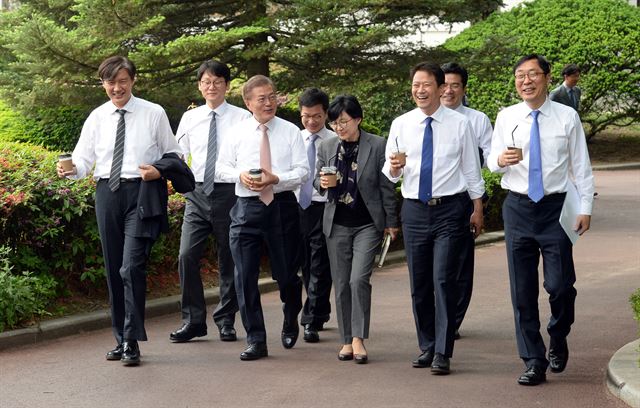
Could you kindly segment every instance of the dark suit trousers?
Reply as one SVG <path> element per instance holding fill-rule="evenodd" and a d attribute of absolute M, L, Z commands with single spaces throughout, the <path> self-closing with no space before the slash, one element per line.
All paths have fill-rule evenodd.
<path fill-rule="evenodd" d="M 540 255 L 543 261 L 544 289 L 548 292 L 551 312 L 551 317 L 547 330 L 551 337 L 567 337 L 574 319 L 576 291 L 574 285 L 576 278 L 572 255 L 572 244 L 558 221 L 564 200 L 565 194 L 556 194 L 545 197 L 537 203 L 532 202 L 525 196 L 509 193 L 503 205 L 503 216 L 505 228 L 505 237 L 509 270 L 511 295 L 514 312 L 517 344 L 520 356 L 528 367 L 535 365 L 546 368 L 548 364 L 544 342 L 540 333 L 540 323 L 538 305 L 539 286 L 538 271 Z"/>
<path fill-rule="evenodd" d="M 147 340 L 144 324 L 146 281 L 146 262 L 150 253 L 154 240 L 147 238 L 139 238 L 134 236 L 138 216 L 137 211 L 137 205 L 140 182 L 130 182 L 122 183 L 116 192 L 111 192 L 105 179 L 97 182 L 96 193 L 96 216 L 105 262 L 112 320 L 112 329 L 117 342 L 121 343 L 125 340 Z"/>
<path fill-rule="evenodd" d="M 235 281 L 239 307 L 244 327 L 247 333 L 247 343 L 266 343 L 266 333 L 258 285 L 261 251 L 264 242 L 269 256 L 273 280 L 277 281 L 283 306 L 284 318 L 283 331 L 293 332 L 298 330 L 297 316 L 302 308 L 302 281 L 297 275 L 299 264 L 297 255 L 300 237 L 298 203 L 292 191 L 275 194 L 274 200 L 268 207 L 256 197 L 239 197 L 231 212 L 231 223 L 229 239 L 232 253 L 236 268 Z"/>
<path fill-rule="evenodd" d="M 456 310 L 456 329 L 459 329 L 465 316 L 471 301 L 473 286 L 475 247 L 475 239 L 472 232 L 468 232 L 465 239 L 460 253 L 461 257 L 460 264 L 460 270 L 457 277 L 458 292 L 458 300 Z"/>
<path fill-rule="evenodd" d="M 466 193 L 454 196 L 447 202 L 436 206 L 428 206 L 417 200 L 404 200 L 401 214 L 403 222 L 403 233 L 410 277 L 412 304 L 419 346 L 422 351 L 431 350 L 442 354 L 447 357 L 451 357 L 453 353 L 456 309 L 458 289 L 457 280 L 461 260 L 460 253 L 468 236 L 469 228 L 469 208 L 471 201 Z"/>
<path fill-rule="evenodd" d="M 182 228 L 179 257 L 179 270 L 182 292 L 181 305 L 183 323 L 206 324 L 206 307 L 203 286 L 200 274 L 200 261 L 209 236 L 213 234 L 215 241 L 219 274 L 220 301 L 213 313 L 213 320 L 218 326 L 233 325 L 235 321 L 235 314 L 238 310 L 238 305 L 234 282 L 234 265 L 229 246 L 230 211 L 236 201 L 235 190 L 235 183 L 215 183 L 212 195 L 207 197 L 203 192 L 201 184 L 197 185 L 194 191 L 184 194 L 187 200 Z"/>
<path fill-rule="evenodd" d="M 300 251 L 302 276 L 307 295 L 302 312 L 301 325 L 311 324 L 318 327 L 329 320 L 331 309 L 330 298 L 332 283 L 330 266 L 325 238 L 322 229 L 323 214 L 325 204 L 320 202 L 313 202 L 306 210 L 300 209 L 301 246 Z"/>

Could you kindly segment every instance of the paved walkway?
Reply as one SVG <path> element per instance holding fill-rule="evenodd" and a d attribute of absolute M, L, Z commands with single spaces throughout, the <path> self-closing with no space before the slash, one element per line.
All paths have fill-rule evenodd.
<path fill-rule="evenodd" d="M 186 344 L 171 344 L 167 335 L 181 323 L 178 314 L 149 319 L 147 327 L 150 341 L 142 343 L 143 365 L 129 368 L 104 360 L 104 353 L 115 345 L 109 329 L 104 329 L 0 352 L 0 407 L 268 407 L 582 407 L 627 407 L 607 390 L 605 382 L 608 361 L 619 348 L 637 338 L 637 324 L 632 318 L 628 297 L 640 282 L 640 170 L 596 173 L 598 195 L 591 231 L 578 242 L 574 254 L 578 278 L 577 316 L 569 341 L 571 356 L 567 370 L 561 374 L 549 374 L 548 382 L 538 387 L 521 387 L 515 381 L 523 369 L 516 350 L 503 242 L 478 248 L 474 297 L 455 349 L 451 376 L 438 377 L 430 375 L 428 370 L 411 368 L 410 360 L 418 353 L 411 309 L 406 264 L 397 264 L 374 272 L 371 338 L 366 342 L 371 364 L 358 366 L 351 362 L 339 362 L 336 357 L 339 346 L 336 321 L 331 319 L 318 344 L 298 343 L 293 350 L 284 350 L 280 344 L 279 333 L 282 317 L 278 294 L 270 293 L 263 296 L 270 357 L 254 362 L 241 362 L 238 357 L 244 346 L 243 337 L 239 343 L 221 343 L 214 334 Z M 541 316 L 548 316 L 548 306 L 542 295 Z M 239 335 L 245 336 L 238 323 Z"/>

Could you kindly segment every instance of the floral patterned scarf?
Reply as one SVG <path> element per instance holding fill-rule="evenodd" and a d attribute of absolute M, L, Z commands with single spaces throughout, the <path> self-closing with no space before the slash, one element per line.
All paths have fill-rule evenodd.
<path fill-rule="evenodd" d="M 349 142 L 341 141 L 338 146 L 336 155 L 337 183 L 336 187 L 330 190 L 330 200 L 343 203 L 347 205 L 351 208 L 354 208 L 358 197 L 357 180 L 357 159 L 359 147 L 359 139 L 355 142 Z"/>

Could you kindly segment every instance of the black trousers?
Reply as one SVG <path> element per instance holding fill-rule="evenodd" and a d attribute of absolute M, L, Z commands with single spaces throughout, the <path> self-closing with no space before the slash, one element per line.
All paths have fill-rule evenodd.
<path fill-rule="evenodd" d="M 275 194 L 274 200 L 267 206 L 256 197 L 239 197 L 231 212 L 231 224 L 229 237 L 232 255 L 236 266 L 235 282 L 240 312 L 249 343 L 259 343 L 266 342 L 266 333 L 258 285 L 261 251 L 264 242 L 268 251 L 273 279 L 278 283 L 284 314 L 283 331 L 293 332 L 298 330 L 297 316 L 302 308 L 302 283 L 297 273 L 299 265 L 297 253 L 299 246 L 300 229 L 299 224 L 298 203 L 292 191 Z"/>
<path fill-rule="evenodd" d="M 527 197 L 510 191 L 503 205 L 503 216 L 505 228 L 505 237 L 509 271 L 511 295 L 514 314 L 517 344 L 520 356 L 528 367 L 536 365 L 546 369 L 548 365 L 545 344 L 540 333 L 540 323 L 538 306 L 539 286 L 538 267 L 541 254 L 543 262 L 544 287 L 549 295 L 551 315 L 547 330 L 551 337 L 563 338 L 567 336 L 574 321 L 576 292 L 574 285 L 576 278 L 572 254 L 572 244 L 558 221 L 565 197 L 565 193 L 546 196 L 536 204 Z"/>
<path fill-rule="evenodd" d="M 456 306 L 458 293 L 457 280 L 461 260 L 460 253 L 469 234 L 469 209 L 472 204 L 467 192 L 448 197 L 441 205 L 429 206 L 417 200 L 404 200 L 401 214 L 403 222 L 403 233 L 410 277 L 410 281 L 413 311 L 419 346 L 422 351 L 432 350 L 450 358 L 453 354 Z"/>
<path fill-rule="evenodd" d="M 154 240 L 147 238 L 134 237 L 137 216 L 137 204 L 140 182 L 123 182 L 115 193 L 110 190 L 106 180 L 99 180 L 96 189 L 96 217 L 104 256 L 109 294 L 113 333 L 118 343 L 128 340 L 147 340 L 144 324 L 146 289 L 146 265 Z"/>
<path fill-rule="evenodd" d="M 456 308 L 456 329 L 459 329 L 463 321 L 471 301 L 473 286 L 475 247 L 475 240 L 473 232 L 468 232 L 466 238 L 463 242 L 463 246 L 460 253 L 461 257 L 460 264 L 460 269 L 457 277 L 458 295 L 458 300 Z"/>
<path fill-rule="evenodd" d="M 300 216 L 301 242 L 300 248 L 301 266 L 304 287 L 306 288 L 307 297 L 303 307 L 301 318 L 301 325 L 309 324 L 319 327 L 329 320 L 331 311 L 330 297 L 332 284 L 331 272 L 325 237 L 322 230 L 323 217 L 325 204 L 321 202 L 312 202 L 308 209 L 299 208 Z"/>
<path fill-rule="evenodd" d="M 206 324 L 206 307 L 202 280 L 200 274 L 200 261 L 209 236 L 213 233 L 216 247 L 219 275 L 220 301 L 213 313 L 213 319 L 217 326 L 233 325 L 238 307 L 234 281 L 234 265 L 229 245 L 230 211 L 236 201 L 235 188 L 235 183 L 215 183 L 213 193 L 209 196 L 205 195 L 199 183 L 193 192 L 185 194 L 187 200 L 182 228 L 179 257 L 179 270 L 182 293 L 181 302 L 182 318 L 184 323 Z"/>

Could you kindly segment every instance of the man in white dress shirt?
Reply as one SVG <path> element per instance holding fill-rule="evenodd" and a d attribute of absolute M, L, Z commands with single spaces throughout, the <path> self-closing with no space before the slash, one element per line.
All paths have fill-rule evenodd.
<path fill-rule="evenodd" d="M 294 192 L 308 179 L 310 170 L 308 160 L 300 130 L 293 124 L 275 116 L 277 107 L 277 97 L 273 82 L 265 76 L 257 75 L 248 80 L 243 87 L 243 99 L 253 116 L 233 128 L 234 139 L 222 147 L 216 169 L 222 180 L 236 181 L 235 191 L 238 199 L 231 211 L 230 244 L 233 258 L 236 267 L 235 280 L 241 317 L 247 334 L 247 347 L 240 355 L 241 360 L 255 360 L 267 356 L 266 332 L 258 288 L 261 251 L 264 244 L 269 254 L 272 276 L 278 283 L 284 316 L 281 338 L 283 346 L 288 349 L 294 346 L 299 335 L 298 315 L 302 307 L 302 283 L 297 274 L 299 265 L 298 252 L 300 235 L 298 205 Z"/>
<path fill-rule="evenodd" d="M 147 341 L 144 325 L 146 278 L 146 263 L 155 239 L 137 230 L 139 214 L 138 210 L 141 180 L 150 181 L 160 179 L 160 174 L 156 168 L 150 165 L 158 160 L 166 153 L 180 154 L 180 149 L 173 134 L 165 111 L 158 105 L 133 96 L 132 91 L 136 72 L 134 64 L 125 57 L 115 56 L 103 61 L 97 71 L 110 101 L 93 110 L 85 122 L 78 142 L 72 154 L 73 170 L 66 172 L 58 165 L 57 169 L 58 175 L 73 178 L 86 177 L 93 169 L 93 176 L 96 181 L 96 205 L 95 209 L 104 257 L 109 293 L 113 333 L 117 342 L 117 347 L 106 354 L 107 360 L 119 360 L 125 365 L 137 365 L 140 361 L 139 341 Z"/>
<path fill-rule="evenodd" d="M 445 87 L 440 102 L 446 107 L 462 114 L 469 120 L 479 152 L 479 157 L 481 165 L 485 163 L 490 151 L 492 131 L 491 123 L 486 114 L 463 105 L 463 100 L 466 94 L 468 74 L 465 68 L 456 63 L 445 63 L 442 67 L 445 77 Z M 461 252 L 463 259 L 459 276 L 457 280 L 460 293 L 457 306 L 455 339 L 459 338 L 459 330 L 471 300 L 473 283 L 474 267 L 474 257 L 475 241 L 474 234 L 470 232 L 464 248 Z M 487 197 L 485 193 L 483 199 Z"/>
<path fill-rule="evenodd" d="M 415 368 L 430 367 L 432 374 L 450 374 L 450 357 L 453 353 L 457 297 L 457 277 L 461 258 L 459 254 L 471 229 L 477 235 L 482 230 L 483 220 L 481 198 L 484 192 L 484 183 L 481 176 L 477 145 L 469 122 L 464 115 L 441 106 L 440 99 L 444 90 L 445 76 L 439 65 L 424 61 L 411 70 L 412 96 L 418 108 L 396 118 L 392 124 L 386 149 L 387 158 L 382 171 L 393 183 L 403 178 L 401 189 L 404 200 L 402 208 L 403 234 L 410 276 L 413 311 L 421 354 L 412 363 Z M 406 165 L 395 154 L 397 150 L 406 152 Z"/>
<path fill-rule="evenodd" d="M 301 246 L 300 251 L 302 276 L 307 295 L 302 312 L 300 324 L 304 327 L 303 339 L 307 342 L 315 343 L 319 341 L 319 331 L 329 319 L 331 310 L 330 297 L 332 283 L 330 266 L 325 238 L 322 229 L 322 223 L 325 205 L 327 197 L 318 193 L 312 186 L 316 168 L 315 162 L 318 147 L 322 141 L 332 137 L 335 133 L 326 128 L 327 112 L 329 105 L 329 98 L 326 93 L 316 88 L 308 88 L 298 97 L 302 123 L 305 129 L 301 133 L 310 163 L 310 169 L 312 173 L 309 178 L 296 193 L 300 207 Z"/>
<path fill-rule="evenodd" d="M 521 58 L 514 67 L 516 90 L 524 102 L 503 109 L 497 116 L 488 165 L 491 171 L 503 174 L 501 186 L 509 191 L 503 205 L 503 219 L 518 350 L 527 370 L 517 379 L 520 385 L 537 385 L 546 380 L 546 369 L 550 366 L 552 372 L 562 372 L 567 364 L 569 352 L 566 338 L 574 321 L 576 292 L 574 285 L 576 278 L 572 254 L 572 243 L 560 225 L 559 218 L 569 183 L 575 183 L 580 200 L 580 212 L 573 228 L 579 235 L 589 230 L 594 187 L 591 167 L 583 128 L 577 112 L 570 107 L 551 101 L 547 95 L 550 78 L 550 64 L 541 55 L 531 54 Z M 551 318 L 547 328 L 550 338 L 548 360 L 546 354 L 545 343 L 540 333 L 540 323 L 538 307 L 538 270 L 540 254 L 543 260 L 544 286 L 549 295 Z M 523 160 L 519 158 L 514 146 L 523 150 Z"/>
<path fill-rule="evenodd" d="M 230 131 L 234 125 L 252 116 L 249 112 L 226 102 L 225 96 L 229 88 L 231 78 L 228 66 L 215 60 L 208 60 L 201 65 L 197 72 L 198 88 L 207 104 L 184 112 L 177 131 L 178 142 L 186 160 L 191 156 L 191 165 L 196 181 L 195 191 L 185 194 L 187 200 L 183 220 L 178 267 L 182 291 L 181 305 L 183 326 L 170 334 L 170 340 L 177 343 L 188 341 L 195 337 L 201 337 L 207 335 L 206 310 L 203 286 L 200 274 L 200 261 L 209 236 L 214 235 L 218 261 L 220 300 L 213 314 L 213 319 L 218 328 L 220 339 L 224 341 L 237 341 L 234 325 L 238 305 L 234 282 L 234 265 L 229 246 L 230 211 L 236 201 L 235 182 L 225 182 L 215 175 L 216 154 L 226 142 L 236 136 Z"/>

